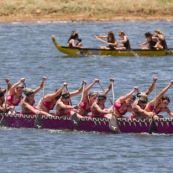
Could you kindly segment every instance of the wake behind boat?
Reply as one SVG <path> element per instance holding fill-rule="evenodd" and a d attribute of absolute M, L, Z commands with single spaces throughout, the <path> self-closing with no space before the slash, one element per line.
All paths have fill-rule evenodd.
<path fill-rule="evenodd" d="M 13 114 L 7 114 L 1 113 L 0 116 L 0 126 L 3 126 L 13 128 L 39 128 L 50 129 L 61 130 L 66 129 L 70 130 L 85 131 L 90 132 L 94 131 L 96 132 L 113 133 L 117 133 L 116 127 L 117 128 L 119 128 L 119 132 L 122 133 L 150 133 L 151 120 L 135 120 L 137 119 L 132 120 L 125 118 L 117 118 L 116 123 L 114 122 L 112 123 L 110 119 L 99 117 L 94 118 L 86 117 L 81 118 L 77 126 L 73 124 L 70 117 L 64 116 L 59 117 L 57 116 L 50 117 L 44 116 L 33 115 Z M 165 134 L 173 134 L 173 118 L 160 118 L 162 119 L 155 120 L 156 132 L 156 133 L 160 134 L 164 133 Z"/>
<path fill-rule="evenodd" d="M 173 49 L 161 50 L 144 50 L 140 49 L 122 50 L 109 50 L 94 48 L 81 48 L 73 47 L 61 46 L 57 41 L 55 36 L 53 35 L 52 34 L 52 39 L 55 47 L 62 53 L 69 55 L 76 56 L 82 56 L 80 55 L 89 56 L 91 55 L 96 56 L 118 56 L 122 57 L 133 56 L 162 56 L 173 55 Z"/>

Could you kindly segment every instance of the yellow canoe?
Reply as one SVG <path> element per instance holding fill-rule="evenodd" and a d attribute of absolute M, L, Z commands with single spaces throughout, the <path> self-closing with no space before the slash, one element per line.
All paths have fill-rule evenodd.
<path fill-rule="evenodd" d="M 95 48 L 73 48 L 65 46 L 61 46 L 56 40 L 56 38 L 53 34 L 52 37 L 52 39 L 55 46 L 59 51 L 65 54 L 74 56 L 75 55 L 82 55 L 86 56 L 91 55 L 96 55 L 113 56 L 160 56 L 173 55 L 173 49 L 163 50 L 144 50 L 140 49 L 124 50 L 103 50 Z"/>

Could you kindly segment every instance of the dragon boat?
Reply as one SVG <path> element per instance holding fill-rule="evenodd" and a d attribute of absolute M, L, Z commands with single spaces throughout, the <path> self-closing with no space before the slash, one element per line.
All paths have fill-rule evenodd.
<path fill-rule="evenodd" d="M 52 34 L 52 39 L 55 47 L 62 53 L 67 54 L 65 55 L 78 56 L 87 56 L 91 55 L 96 56 L 118 56 L 122 57 L 133 56 L 157 56 L 155 57 L 160 56 L 173 55 L 173 49 L 161 50 L 144 50 L 140 49 L 122 50 L 106 50 L 95 48 L 76 48 L 64 46 L 62 46 L 56 41 L 56 37 L 53 35 Z"/>
<path fill-rule="evenodd" d="M 72 122 L 71 117 L 67 117 L 63 116 L 60 117 L 56 116 L 49 117 L 38 115 L 33 115 L 13 114 L 9 114 L 1 113 L 0 116 L 0 126 L 3 126 L 13 128 L 37 128 L 50 129 L 65 130 L 63 129 L 82 131 L 90 132 L 95 131 L 93 132 L 115 133 L 150 133 L 151 123 L 152 125 L 152 120 L 138 120 L 134 119 L 132 120 L 125 118 L 123 118 L 113 119 L 102 118 L 98 118 L 84 117 L 80 119 L 77 125 Z M 162 134 L 173 134 L 173 118 L 162 118 L 158 120 L 155 120 L 155 133 Z"/>

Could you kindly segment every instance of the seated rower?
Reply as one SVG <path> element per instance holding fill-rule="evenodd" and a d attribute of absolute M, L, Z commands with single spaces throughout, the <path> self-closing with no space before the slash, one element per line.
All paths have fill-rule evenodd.
<path fill-rule="evenodd" d="M 133 112 L 131 116 L 130 115 L 130 119 L 137 118 L 135 119 L 140 119 L 149 118 L 153 116 L 153 112 L 151 113 L 152 112 L 147 112 L 144 110 L 146 106 L 146 105 L 148 102 L 148 96 L 154 89 L 156 85 L 157 77 L 155 77 L 154 76 L 153 81 L 149 88 L 144 92 L 139 92 L 138 91 L 137 96 L 139 99 L 136 99 L 136 100 L 133 105 L 132 108 L 133 108 Z"/>
<path fill-rule="evenodd" d="M 169 97 L 165 96 L 165 94 L 168 90 L 173 84 L 173 80 L 171 80 L 170 84 L 165 87 L 153 100 L 148 103 L 145 109 L 145 110 L 149 112 L 153 111 L 153 112 L 159 116 L 157 117 L 162 118 L 164 117 L 162 115 L 158 115 L 160 113 L 162 112 L 166 112 L 167 113 L 171 116 L 173 116 L 173 112 L 170 111 L 168 107 L 168 105 L 170 101 Z"/>
<path fill-rule="evenodd" d="M 150 32 L 146 32 L 148 33 L 145 33 L 146 41 L 140 44 L 141 47 L 144 47 L 142 49 L 157 50 L 159 49 L 155 46 L 157 45 L 158 47 L 160 43 L 159 44 L 159 39 L 158 38 L 153 36 Z"/>
<path fill-rule="evenodd" d="M 27 114 L 31 114 L 42 115 L 50 117 L 54 117 L 52 115 L 48 113 L 38 109 L 34 107 L 29 104 L 23 99 L 22 101 L 21 99 L 21 103 L 24 108 L 27 109 Z M 22 114 L 24 114 L 23 112 Z"/>
<path fill-rule="evenodd" d="M 155 88 L 157 79 L 159 78 L 155 77 L 154 76 L 152 84 L 150 85 L 148 89 L 144 92 L 138 92 L 137 95 L 137 97 L 139 93 L 141 95 L 148 96 L 152 91 L 153 93 L 153 91 Z"/>
<path fill-rule="evenodd" d="M 131 112 L 132 114 L 132 105 L 134 102 L 136 98 L 137 97 L 133 94 L 138 90 L 138 87 L 134 87 L 132 91 L 131 91 L 127 94 L 124 96 L 119 97 L 114 103 L 114 113 L 116 118 L 127 118 L 125 117 L 124 116 L 127 112 Z"/>
<path fill-rule="evenodd" d="M 57 89 L 56 89 L 54 93 L 45 95 L 43 98 L 41 98 L 37 106 L 37 109 L 42 110 L 48 113 L 51 111 L 49 110 L 53 110 L 55 105 L 57 101 L 60 97 L 62 92 L 65 88 L 67 85 L 67 83 L 64 83 L 61 88 Z"/>
<path fill-rule="evenodd" d="M 94 84 L 99 83 L 99 79 L 95 79 L 93 83 L 88 86 L 84 91 L 82 99 L 80 104 L 79 105 L 78 110 L 79 114 L 83 116 L 87 116 L 91 111 L 91 107 L 93 103 L 97 98 L 98 94 L 98 92 L 90 92 L 88 95 L 88 91 L 92 88 Z M 111 89 L 112 89 L 112 85 L 110 83 L 108 87 L 104 92 L 104 93 L 106 96 Z M 112 80 L 114 79 L 110 79 L 110 82 L 114 81 Z"/>
<path fill-rule="evenodd" d="M 83 80 L 82 85 L 79 89 L 72 92 L 68 92 L 67 87 L 66 85 L 66 91 L 65 89 L 58 100 L 57 99 L 56 106 L 56 114 L 54 115 L 58 116 L 62 116 L 64 115 L 71 116 L 77 112 L 77 106 L 72 106 L 71 100 L 70 98 L 77 95 L 81 93 L 83 88 L 83 84 L 84 85 L 87 83 L 84 81 Z M 77 115 L 80 119 L 82 116 L 78 114 Z"/>
<path fill-rule="evenodd" d="M 103 36 L 95 36 L 95 38 L 102 42 L 106 43 L 108 46 L 99 46 L 99 49 L 114 49 L 118 46 L 118 42 L 117 42 L 113 32 L 111 31 L 109 31 L 107 35 Z M 107 42 L 103 40 L 103 39 L 107 39 Z"/>
<path fill-rule="evenodd" d="M 107 96 L 103 93 L 101 94 L 99 94 L 96 100 L 97 101 L 94 101 L 91 107 L 91 116 L 89 117 L 105 117 L 109 118 L 111 117 L 111 113 L 113 113 L 112 107 L 108 109 L 105 109 L 105 104 Z"/>
<path fill-rule="evenodd" d="M 70 39 L 69 37 L 67 44 L 68 42 L 68 47 L 74 47 L 81 48 L 82 46 L 82 41 L 83 40 L 79 39 L 78 33 L 74 31 L 73 31 L 70 37 Z"/>
<path fill-rule="evenodd" d="M 154 116 L 154 113 L 152 112 L 147 112 L 145 109 L 146 105 L 148 101 L 148 99 L 147 95 L 142 95 L 138 94 L 139 99 L 137 101 L 134 105 L 133 103 L 132 110 L 133 108 L 132 115 L 131 114 L 130 119 L 135 119 L 133 118 L 138 119 L 146 119 L 150 118 Z"/>
<path fill-rule="evenodd" d="M 117 40 L 119 41 L 117 42 L 122 44 L 122 46 L 117 47 L 116 50 L 130 50 L 131 49 L 130 42 L 128 36 L 123 32 L 125 31 L 121 31 L 118 33 L 119 37 L 123 40 Z"/>
<path fill-rule="evenodd" d="M 7 100 L 5 98 L 5 93 L 7 93 L 11 86 L 11 85 L 9 81 L 9 79 L 5 79 L 6 85 L 7 85 L 7 89 L 1 89 L 0 87 L 0 113 L 8 113 L 9 110 L 13 108 L 13 106 L 7 106 L 6 102 Z"/>
<path fill-rule="evenodd" d="M 10 112 L 15 113 L 14 108 L 15 110 L 15 106 L 18 106 L 20 102 L 23 98 L 22 93 L 22 89 L 24 88 L 23 83 L 24 85 L 25 78 L 21 78 L 20 81 L 19 81 L 13 85 L 12 85 L 8 91 L 7 99 L 6 103 L 7 107 L 10 106 L 14 107 L 10 110 L 12 111 Z"/>
<path fill-rule="evenodd" d="M 74 115 L 75 114 L 76 114 L 78 118 L 82 118 L 83 117 L 79 114 L 77 112 L 76 106 L 72 106 L 71 103 L 71 99 L 70 101 L 71 95 L 68 91 L 64 91 L 66 92 L 62 93 L 60 99 L 57 100 L 56 105 L 56 112 L 55 116 L 70 116 L 70 117 Z"/>
<path fill-rule="evenodd" d="M 25 97 L 23 99 L 24 102 L 22 103 L 26 103 L 25 102 L 32 106 L 33 108 L 38 110 L 35 106 L 34 108 L 35 100 L 35 94 L 37 94 L 44 86 L 45 82 L 47 78 L 44 76 L 43 76 L 41 84 L 35 89 L 33 90 L 29 88 L 24 88 L 23 91 L 25 95 Z M 21 113 L 24 114 L 33 114 L 33 111 L 32 111 L 25 106 L 27 104 L 21 104 L 21 109 L 22 107 Z"/>
<path fill-rule="evenodd" d="M 164 50 L 162 49 L 167 50 L 168 49 L 167 44 L 165 38 L 160 30 L 155 30 L 154 32 L 154 36 L 158 38 L 159 40 L 159 41 L 155 46 L 155 48 L 159 50 Z"/>
<path fill-rule="evenodd" d="M 88 115 L 89 112 L 91 112 L 91 107 L 96 98 L 97 98 L 98 92 L 90 92 L 88 95 L 88 92 L 95 84 L 99 82 L 99 79 L 95 79 L 89 86 L 85 88 L 81 102 L 79 103 L 78 112 L 80 115 L 84 116 Z"/>

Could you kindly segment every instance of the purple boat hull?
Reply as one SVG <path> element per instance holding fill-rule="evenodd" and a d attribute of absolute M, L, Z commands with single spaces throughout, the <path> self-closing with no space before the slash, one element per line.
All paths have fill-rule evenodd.
<path fill-rule="evenodd" d="M 85 117 L 81 119 L 80 120 L 77 126 L 74 125 L 70 117 L 63 117 L 65 116 L 59 117 L 49 117 L 33 115 L 22 115 L 18 114 L 14 115 L 10 114 L 0 114 L 0 125 L 3 126 L 15 128 L 34 128 L 55 129 L 65 129 L 83 131 L 92 131 L 110 133 L 117 133 L 117 129 L 112 128 L 110 120 L 106 118 L 93 118 Z M 149 133 L 149 132 L 151 121 L 147 120 L 131 120 L 123 118 L 124 119 L 118 118 L 119 119 L 115 120 L 118 128 L 119 128 L 119 132 L 124 133 Z M 171 118 L 161 118 L 163 119 L 156 120 L 155 123 L 157 131 L 157 133 L 162 133 L 169 134 L 173 133 L 173 119 Z"/>
<path fill-rule="evenodd" d="M 109 127 L 109 120 L 106 118 L 91 118 L 85 117 L 81 119 L 80 120 L 77 126 L 75 126 L 72 122 L 70 117 L 66 117 L 64 116 L 58 117 L 56 116 L 52 118 L 43 116 L 31 115 L 22 115 L 18 114 L 14 115 L 10 114 L 1 114 L 0 121 L 1 122 L 0 125 L 3 126 L 15 128 L 35 128 L 54 129 L 65 129 L 83 131 L 93 131 L 109 133 L 113 132 Z"/>

